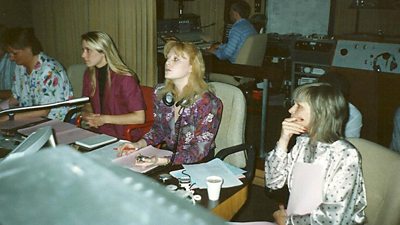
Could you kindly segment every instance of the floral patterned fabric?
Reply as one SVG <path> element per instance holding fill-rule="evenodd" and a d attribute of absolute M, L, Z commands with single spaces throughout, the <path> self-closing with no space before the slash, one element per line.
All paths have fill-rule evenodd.
<path fill-rule="evenodd" d="M 60 63 L 41 52 L 38 56 L 38 61 L 31 73 L 28 75 L 26 68 L 21 65 L 17 65 L 15 70 L 14 83 L 12 90 L 14 98 L 18 100 L 20 106 L 31 106 L 59 102 L 71 99 L 73 96 L 72 87 L 64 69 Z M 48 118 L 63 120 L 70 107 L 62 106 L 64 107 L 52 108 L 48 114 Z"/>
<path fill-rule="evenodd" d="M 293 181 L 293 168 L 296 162 L 311 163 L 316 163 L 324 166 L 325 170 L 323 189 L 323 203 L 309 214 L 303 215 L 290 215 L 286 224 L 326 224 L 339 225 L 362 224 L 365 220 L 365 215 L 364 210 L 367 204 L 366 199 L 366 191 L 363 178 L 361 164 L 361 157 L 355 147 L 345 140 L 339 140 L 331 144 L 323 143 L 318 142 L 313 152 L 310 148 L 308 136 L 299 136 L 296 143 L 291 152 L 287 153 L 281 149 L 275 149 L 268 154 L 265 162 L 266 184 L 267 188 L 276 189 L 281 188 L 286 182 L 291 192 Z"/>
<path fill-rule="evenodd" d="M 150 145 L 156 145 L 165 142 L 169 150 L 173 150 L 178 136 L 176 152 L 174 160 L 174 164 L 186 164 L 198 162 L 208 156 L 209 152 L 215 148 L 215 138 L 221 121 L 223 105 L 220 99 L 210 92 L 206 92 L 196 101 L 192 105 L 181 108 L 181 114 L 177 124 L 175 117 L 174 107 L 166 106 L 163 101 L 157 98 L 156 94 L 164 86 L 157 86 L 153 96 L 155 102 L 154 107 L 154 124 L 150 131 L 144 136 L 144 140 Z"/>

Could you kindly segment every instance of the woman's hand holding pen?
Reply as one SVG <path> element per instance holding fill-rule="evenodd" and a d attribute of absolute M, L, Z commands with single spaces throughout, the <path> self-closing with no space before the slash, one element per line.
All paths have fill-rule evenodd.
<path fill-rule="evenodd" d="M 146 144 L 145 140 L 142 139 L 137 142 L 133 143 L 126 143 L 122 145 L 117 148 L 118 152 L 117 156 L 119 157 L 130 154 L 131 153 L 138 150 L 139 149 L 144 147 L 147 146 L 147 142 Z"/>
<path fill-rule="evenodd" d="M 118 151 L 117 156 L 119 157 L 130 154 L 131 153 L 139 149 L 139 148 L 136 143 L 126 143 L 122 145 L 117 148 Z"/>

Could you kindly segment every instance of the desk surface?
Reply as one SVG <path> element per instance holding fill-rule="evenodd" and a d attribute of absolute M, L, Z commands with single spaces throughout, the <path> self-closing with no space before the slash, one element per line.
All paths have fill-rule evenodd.
<path fill-rule="evenodd" d="M 2 158 L 9 154 L 13 149 L 17 147 L 20 142 L 22 141 L 21 137 L 13 136 L 8 136 L 1 134 L 0 135 L 0 158 Z"/>
<path fill-rule="evenodd" d="M 245 179 L 241 179 L 243 185 L 238 186 L 229 188 L 225 188 L 221 189 L 220 198 L 218 201 L 209 201 L 208 198 L 207 189 L 195 189 L 195 194 L 201 195 L 200 205 L 212 211 L 216 215 L 226 220 L 230 220 L 237 213 L 247 200 L 248 192 L 248 181 Z M 170 166 L 166 167 L 159 167 L 146 174 L 153 178 L 161 183 L 159 175 L 167 173 L 174 170 L 182 168 L 181 166 Z M 166 184 L 173 184 L 178 185 L 178 181 L 173 177 L 172 180 L 165 183 Z"/>
<path fill-rule="evenodd" d="M 234 216 L 243 205 L 247 199 L 248 187 L 249 182 L 245 179 L 241 179 L 244 184 L 236 187 L 226 188 L 222 189 L 219 201 L 215 202 L 208 200 L 207 189 L 195 189 L 195 194 L 199 194 L 202 198 L 201 197 L 200 205 L 211 210 L 215 214 L 224 219 L 229 220 Z M 95 150 L 86 153 L 86 154 L 105 159 L 109 159 L 111 160 L 115 158 L 117 153 L 114 148 L 121 144 L 117 142 Z M 21 136 L 8 137 L 0 134 L 0 154 L 4 153 L 5 156 L 20 143 L 19 138 L 22 140 Z M 145 174 L 160 182 L 162 181 L 158 179 L 160 174 L 170 173 L 170 171 L 182 168 L 181 166 L 166 166 L 162 167 L 159 167 Z M 174 182 L 177 186 L 178 181 L 173 177 L 170 182 Z"/>
<path fill-rule="evenodd" d="M 24 139 L 23 135 L 19 134 L 17 131 L 18 129 L 31 126 L 49 120 L 46 118 L 41 118 L 37 117 L 39 118 L 31 118 L 23 120 L 15 121 L 8 121 L 0 122 L 0 158 L 4 157 L 21 143 Z"/>
<path fill-rule="evenodd" d="M 229 188 L 223 188 L 221 192 L 219 201 L 215 202 L 208 200 L 207 189 L 195 189 L 195 194 L 199 194 L 202 198 L 201 197 L 200 205 L 211 210 L 213 213 L 226 220 L 230 220 L 239 210 L 243 206 L 247 199 L 248 190 L 248 186 L 249 182 L 245 179 L 242 179 L 243 185 L 238 186 Z M 117 153 L 114 149 L 119 143 L 114 143 L 105 147 L 94 150 L 85 154 L 103 158 L 114 159 Z M 182 168 L 180 165 L 176 165 L 174 166 L 162 166 L 158 167 L 153 170 L 149 171 L 146 175 L 161 183 L 163 182 L 159 178 L 160 174 L 170 173 L 168 172 Z M 172 178 L 164 183 L 165 185 L 170 184 L 174 184 L 178 186 L 178 182 L 176 178 Z"/>

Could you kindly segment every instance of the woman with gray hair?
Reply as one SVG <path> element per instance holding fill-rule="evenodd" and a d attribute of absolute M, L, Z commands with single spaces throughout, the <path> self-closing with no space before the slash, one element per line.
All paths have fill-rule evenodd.
<path fill-rule="evenodd" d="M 347 116 L 347 102 L 339 90 L 326 83 L 314 83 L 298 87 L 293 94 L 294 105 L 289 109 L 290 117 L 283 120 L 281 134 L 274 150 L 269 153 L 265 160 L 266 187 L 273 189 L 279 189 L 286 183 L 291 193 L 299 191 L 304 193 L 308 188 L 303 186 L 297 186 L 294 178 L 300 173 L 298 169 L 300 164 L 315 165 L 320 175 L 322 185 L 321 195 L 313 192 L 314 196 L 321 197 L 321 203 L 316 204 L 316 208 L 310 209 L 310 212 L 301 214 L 295 212 L 288 215 L 282 206 L 273 215 L 277 224 L 361 224 L 365 221 L 366 193 L 362 171 L 360 154 L 354 146 L 344 139 L 342 126 Z M 289 153 L 288 149 L 289 141 L 294 135 L 298 135 L 294 146 Z M 308 176 L 306 182 L 315 181 L 315 176 Z"/>

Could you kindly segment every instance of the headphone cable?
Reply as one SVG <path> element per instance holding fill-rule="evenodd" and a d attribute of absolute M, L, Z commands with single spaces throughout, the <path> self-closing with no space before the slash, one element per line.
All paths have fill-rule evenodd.
<path fill-rule="evenodd" d="M 172 155 L 170 159 L 170 163 L 171 161 L 172 165 L 175 159 L 177 149 L 178 145 L 178 143 L 181 131 L 181 117 L 183 110 L 186 107 L 181 106 L 181 107 L 178 112 L 179 116 L 176 122 L 177 124 L 176 131 L 177 129 L 176 136 L 174 146 L 172 150 Z"/>

